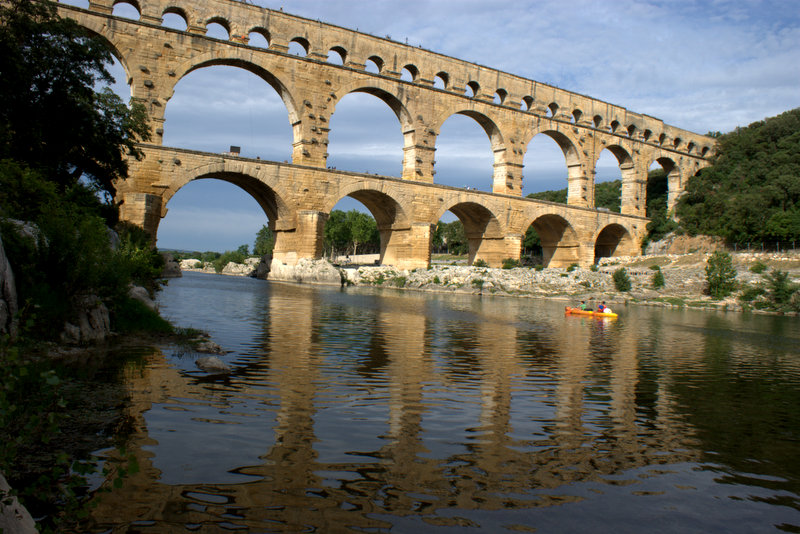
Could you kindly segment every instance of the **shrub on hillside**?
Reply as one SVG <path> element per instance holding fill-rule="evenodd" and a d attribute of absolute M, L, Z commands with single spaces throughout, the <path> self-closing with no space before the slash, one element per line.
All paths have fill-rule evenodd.
<path fill-rule="evenodd" d="M 715 299 L 719 299 L 729 295 L 735 289 L 736 283 L 736 272 L 733 267 L 731 255 L 726 252 L 720 251 L 716 251 L 708 258 L 706 267 L 707 291 L 710 296 Z"/>
<path fill-rule="evenodd" d="M 615 270 L 612 276 L 614 282 L 615 288 L 619 291 L 623 292 L 631 290 L 632 285 L 631 281 L 625 268 L 620 268 Z"/>

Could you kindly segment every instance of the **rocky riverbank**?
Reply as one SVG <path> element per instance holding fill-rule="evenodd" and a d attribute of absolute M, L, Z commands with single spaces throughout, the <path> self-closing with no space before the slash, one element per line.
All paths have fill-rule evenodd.
<path fill-rule="evenodd" d="M 274 265 L 269 279 L 308 283 L 334 284 L 491 295 L 556 298 L 571 302 L 586 300 L 619 304 L 635 303 L 659 306 L 688 306 L 735 311 L 744 309 L 737 293 L 723 300 L 713 301 L 706 293 L 706 262 L 710 252 L 695 252 L 688 254 L 672 254 L 608 258 L 601 259 L 596 270 L 577 268 L 547 268 L 539 270 L 525 267 L 502 269 L 453 265 L 434 265 L 427 269 L 399 270 L 390 266 L 334 266 L 324 260 L 302 260 L 294 267 Z M 766 265 L 766 271 L 779 270 L 789 273 L 791 282 L 800 284 L 800 252 L 778 253 L 740 253 L 732 255 L 737 280 L 743 287 L 764 284 L 764 276 L 749 270 L 758 263 Z M 618 292 L 613 279 L 613 272 L 624 267 L 631 282 L 631 290 Z M 657 266 L 665 278 L 663 287 L 656 288 L 652 285 Z"/>

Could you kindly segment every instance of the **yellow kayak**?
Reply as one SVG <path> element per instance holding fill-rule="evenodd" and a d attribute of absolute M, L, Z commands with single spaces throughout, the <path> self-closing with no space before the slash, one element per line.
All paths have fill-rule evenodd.
<path fill-rule="evenodd" d="M 595 317 L 614 318 L 618 317 L 618 314 L 614 313 L 603 313 L 595 311 L 589 310 L 582 310 L 579 308 L 565 307 L 565 314 L 572 315 L 582 315 Z"/>

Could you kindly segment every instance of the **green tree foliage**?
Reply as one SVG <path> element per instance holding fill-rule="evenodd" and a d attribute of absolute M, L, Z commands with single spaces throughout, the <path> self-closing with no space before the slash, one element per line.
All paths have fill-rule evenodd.
<path fill-rule="evenodd" d="M 650 241 L 657 241 L 676 229 L 678 225 L 667 210 L 668 190 L 668 175 L 662 168 L 649 172 L 646 192 L 647 196 L 646 205 L 646 216 L 651 219 L 646 228 L 648 232 L 643 245 Z"/>
<path fill-rule="evenodd" d="M 624 292 L 630 290 L 632 286 L 631 281 L 627 272 L 625 268 L 620 268 L 615 270 L 612 276 L 614 282 L 615 288 L 619 291 Z"/>
<path fill-rule="evenodd" d="M 790 303 L 793 295 L 798 290 L 798 286 L 791 283 L 790 278 L 788 273 L 780 270 L 776 270 L 770 272 L 765 275 L 770 298 L 777 306 L 783 306 Z"/>
<path fill-rule="evenodd" d="M 467 253 L 469 249 L 468 241 L 465 234 L 463 225 L 460 220 L 456 220 L 449 223 L 439 222 L 434 232 L 434 247 L 438 242 L 439 251 L 444 246 L 444 250 L 447 254 L 458 255 L 462 255 Z"/>
<path fill-rule="evenodd" d="M 268 226 L 263 225 L 261 229 L 257 232 L 255 242 L 253 246 L 253 252 L 255 256 L 262 257 L 272 253 L 275 242 L 275 238 L 273 233 Z"/>
<path fill-rule="evenodd" d="M 731 255 L 726 252 L 716 251 L 708 258 L 706 267 L 707 291 L 712 298 L 719 299 L 729 295 L 735 289 L 736 283 L 736 272 L 733 267 Z"/>
<path fill-rule="evenodd" d="M 595 205 L 599 208 L 605 208 L 616 213 L 620 213 L 621 199 L 621 180 L 614 180 L 612 181 L 603 182 L 595 184 Z"/>
<path fill-rule="evenodd" d="M 703 234 L 723 237 L 730 243 L 741 243 L 753 241 L 783 241 L 800 240 L 800 135 L 800 107 L 720 136 L 717 154 L 711 166 L 688 180 L 685 193 L 678 202 L 677 211 L 682 226 L 689 234 Z"/>
<path fill-rule="evenodd" d="M 544 191 L 528 194 L 526 198 L 531 198 L 533 199 L 559 203 L 563 204 L 567 204 L 567 194 L 568 190 L 566 188 L 559 190 L 552 190 Z"/>
<path fill-rule="evenodd" d="M 135 153 L 134 143 L 149 136 L 143 108 L 129 108 L 110 92 L 95 93 L 95 82 L 111 80 L 104 66 L 111 56 L 103 41 L 90 37 L 72 21 L 58 19 L 51 3 L 11 0 L 0 5 L 0 133 L 0 227 L 15 271 L 24 320 L 31 321 L 30 336 L 53 337 L 84 295 L 97 295 L 113 305 L 126 298 L 128 285 L 135 281 L 156 289 L 151 276 L 159 267 L 160 258 L 150 250 L 149 244 L 127 232 L 115 249 L 107 225 L 116 221 L 116 207 L 109 201 L 114 192 L 113 181 L 127 174 L 126 153 Z M 20 224 L 13 219 L 31 223 L 27 232 L 20 232 Z"/>
<path fill-rule="evenodd" d="M 216 273 L 221 273 L 228 263 L 236 263 L 243 264 L 248 256 L 247 251 L 247 245 L 239 246 L 236 251 L 227 251 L 215 258 L 212 262 Z"/>
<path fill-rule="evenodd" d="M 652 280 L 652 284 L 653 288 L 658 289 L 664 287 L 665 283 L 665 279 L 663 273 L 660 268 L 657 268 L 653 274 Z"/>
<path fill-rule="evenodd" d="M 364 253 L 369 250 L 377 251 L 380 245 L 380 237 L 375 220 L 371 216 L 356 210 L 350 210 L 346 212 L 339 210 L 332 210 L 324 229 L 324 236 L 323 247 L 327 255 L 355 254 Z"/>
<path fill-rule="evenodd" d="M 126 176 L 127 170 L 126 154 L 136 154 L 135 141 L 149 139 L 149 134 L 144 107 L 140 105 L 129 107 L 108 89 L 99 93 L 94 90 L 96 82 L 110 83 L 112 79 L 104 66 L 112 59 L 107 45 L 97 37 L 91 37 L 73 21 L 56 17 L 53 3 L 10 0 L 0 5 L 0 81 L 0 159 L 13 159 L 39 171 L 62 192 L 75 185 L 81 179 L 89 181 L 98 191 L 114 195 L 114 179 Z"/>

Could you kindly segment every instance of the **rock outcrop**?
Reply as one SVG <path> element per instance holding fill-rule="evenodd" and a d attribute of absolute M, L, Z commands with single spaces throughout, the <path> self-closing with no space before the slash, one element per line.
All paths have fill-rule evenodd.
<path fill-rule="evenodd" d="M 8 334 L 15 338 L 17 331 L 17 322 L 16 315 L 18 308 L 16 289 L 12 268 L 5 254 L 1 235 L 0 237 L 0 334 Z"/>
<path fill-rule="evenodd" d="M 333 285 L 342 285 L 345 281 L 344 274 L 342 270 L 334 266 L 324 259 L 317 260 L 305 259 L 300 259 L 295 265 L 291 266 L 285 264 L 279 260 L 273 260 L 270 267 L 269 280 L 289 281 L 303 283 Z"/>
<path fill-rule="evenodd" d="M 140 302 L 144 304 L 153 311 L 157 311 L 157 305 L 155 301 L 151 298 L 148 292 L 144 287 L 138 286 L 131 286 L 128 292 L 129 297 Z"/>
<path fill-rule="evenodd" d="M 181 265 L 170 253 L 163 252 L 161 255 L 164 261 L 164 266 L 162 270 L 161 277 L 164 278 L 176 278 L 182 276 Z"/>
<path fill-rule="evenodd" d="M 87 344 L 102 341 L 111 334 L 109 311 L 103 302 L 95 296 L 89 296 L 82 299 L 77 306 L 78 312 L 74 323 L 69 322 L 65 323 L 61 336 L 61 342 L 68 344 Z"/>
<path fill-rule="evenodd" d="M 11 495 L 11 489 L 1 472 L 0 474 L 0 532 L 7 534 L 34 534 L 38 533 L 34 520 L 26 508 L 21 505 L 16 497 Z"/>

